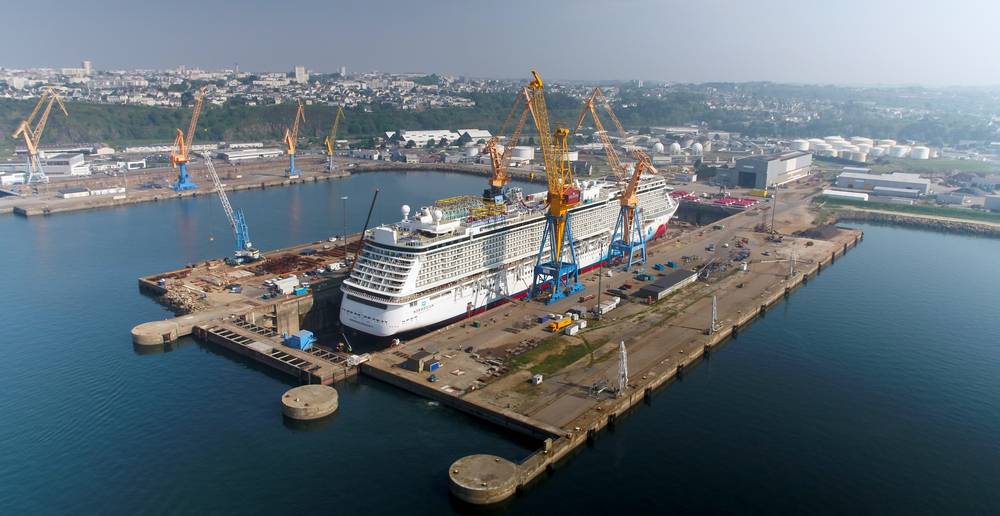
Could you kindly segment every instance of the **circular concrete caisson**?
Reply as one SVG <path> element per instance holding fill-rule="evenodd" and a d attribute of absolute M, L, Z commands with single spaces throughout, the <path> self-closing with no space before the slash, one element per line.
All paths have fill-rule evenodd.
<path fill-rule="evenodd" d="M 312 420 L 322 418 L 336 411 L 338 407 L 338 393 L 334 388 L 322 385 L 305 385 L 288 390 L 282 397 L 283 412 L 286 417 L 298 420 Z"/>
<path fill-rule="evenodd" d="M 518 486 L 518 466 L 510 461 L 493 455 L 479 454 L 464 457 L 454 462 L 449 469 L 450 491 L 458 498 L 466 502 L 479 505 L 491 504 L 503 501 L 514 494 Z"/>

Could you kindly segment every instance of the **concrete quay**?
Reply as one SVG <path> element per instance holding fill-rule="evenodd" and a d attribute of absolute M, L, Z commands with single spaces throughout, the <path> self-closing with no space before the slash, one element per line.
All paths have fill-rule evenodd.
<path fill-rule="evenodd" d="M 528 321 L 546 312 L 561 312 L 580 302 L 576 298 L 549 305 L 533 302 L 509 304 L 373 355 L 362 367 L 361 373 L 543 442 L 539 450 L 507 467 L 508 459 L 475 455 L 457 460 L 448 474 L 453 495 L 467 502 L 480 505 L 501 501 L 532 482 L 615 420 L 687 369 L 812 278 L 861 241 L 862 232 L 845 229 L 827 229 L 827 239 L 785 237 L 782 242 L 771 242 L 762 235 L 746 232 L 746 217 L 737 215 L 721 222 L 736 227 L 719 231 L 699 230 L 653 247 L 649 263 L 685 255 L 712 243 L 747 238 L 756 254 L 745 271 L 735 269 L 698 282 L 651 306 L 632 299 L 600 321 L 589 319 L 590 326 L 575 337 L 553 336 Z M 427 373 L 407 369 L 408 358 L 418 352 L 433 353 L 441 363 L 433 383 Z M 626 391 L 617 392 L 617 342 L 624 338 L 628 349 L 630 376 Z M 531 340 L 543 342 L 532 350 L 542 350 L 536 361 L 500 360 L 509 350 L 521 350 Z M 709 331 L 712 296 L 718 298 L 719 318 L 715 331 Z M 596 277 L 588 277 L 584 294 L 597 292 Z M 543 370 L 547 373 L 541 385 L 529 382 L 534 372 Z M 588 348 L 581 356 L 566 353 L 577 345 Z M 568 355 L 566 362 L 553 367 L 549 361 Z M 602 287 L 617 286 L 623 279 L 609 279 Z"/>

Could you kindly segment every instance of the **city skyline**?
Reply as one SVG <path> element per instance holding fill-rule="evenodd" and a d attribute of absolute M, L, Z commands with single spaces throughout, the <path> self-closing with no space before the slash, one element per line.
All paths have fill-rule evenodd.
<path fill-rule="evenodd" d="M 363 2 L 322 3 L 315 0 L 301 0 L 280 8 L 268 2 L 247 2 L 236 8 L 221 3 L 180 1 L 174 10 L 110 0 L 84 6 L 42 2 L 24 6 L 23 19 L 46 19 L 45 26 L 11 25 L 1 37 L 0 66 L 15 68 L 79 66 L 81 60 L 93 60 L 95 69 L 172 69 L 180 65 L 206 69 L 232 68 L 237 62 L 244 71 L 290 71 L 296 64 L 320 72 L 380 70 L 395 73 L 435 73 L 485 78 L 523 78 L 534 67 L 553 80 L 577 81 L 638 79 L 675 82 L 760 81 L 812 84 L 976 86 L 1000 84 L 1000 71 L 982 65 L 1000 50 L 1000 43 L 990 38 L 989 20 L 995 19 L 1000 7 L 955 3 L 910 2 L 904 10 L 888 3 L 841 2 L 835 6 L 805 6 L 781 0 L 746 5 L 728 0 L 695 5 L 632 0 L 611 5 L 596 2 L 508 3 L 509 10 L 485 10 L 449 0 L 432 5 L 387 1 L 376 11 Z M 67 33 L 78 33 L 73 45 L 62 44 Z M 38 42 L 27 50 L 22 43 L 29 39 Z"/>

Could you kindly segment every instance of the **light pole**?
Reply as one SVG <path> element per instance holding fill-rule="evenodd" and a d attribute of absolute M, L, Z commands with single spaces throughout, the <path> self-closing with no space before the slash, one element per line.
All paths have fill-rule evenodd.
<path fill-rule="evenodd" d="M 347 204 L 348 196 L 343 196 L 340 198 L 343 202 L 343 234 L 342 232 L 344 254 L 344 258 L 345 264 L 348 259 L 347 240 L 348 236 L 347 231 Z"/>

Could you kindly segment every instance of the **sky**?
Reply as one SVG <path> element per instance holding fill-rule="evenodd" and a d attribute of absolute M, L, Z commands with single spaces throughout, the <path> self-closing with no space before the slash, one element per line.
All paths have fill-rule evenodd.
<path fill-rule="evenodd" d="M 97 69 L 169 68 L 181 65 L 211 69 L 232 68 L 236 62 L 243 71 L 286 71 L 299 64 L 316 71 L 335 71 L 343 64 L 351 71 L 420 72 L 499 78 L 525 78 L 533 67 L 549 80 L 775 81 L 796 83 L 947 86 L 1000 84 L 1000 37 L 996 37 L 996 21 L 1000 19 L 1000 2 L 959 0 L 859 1 L 714 0 L 690 1 L 617 0 L 495 0 L 396 0 L 342 1 L 337 0 L 231 1 L 0 0 L 0 10 L 8 20 L 0 34 L 0 67 L 75 67 L 88 58 Z"/>

